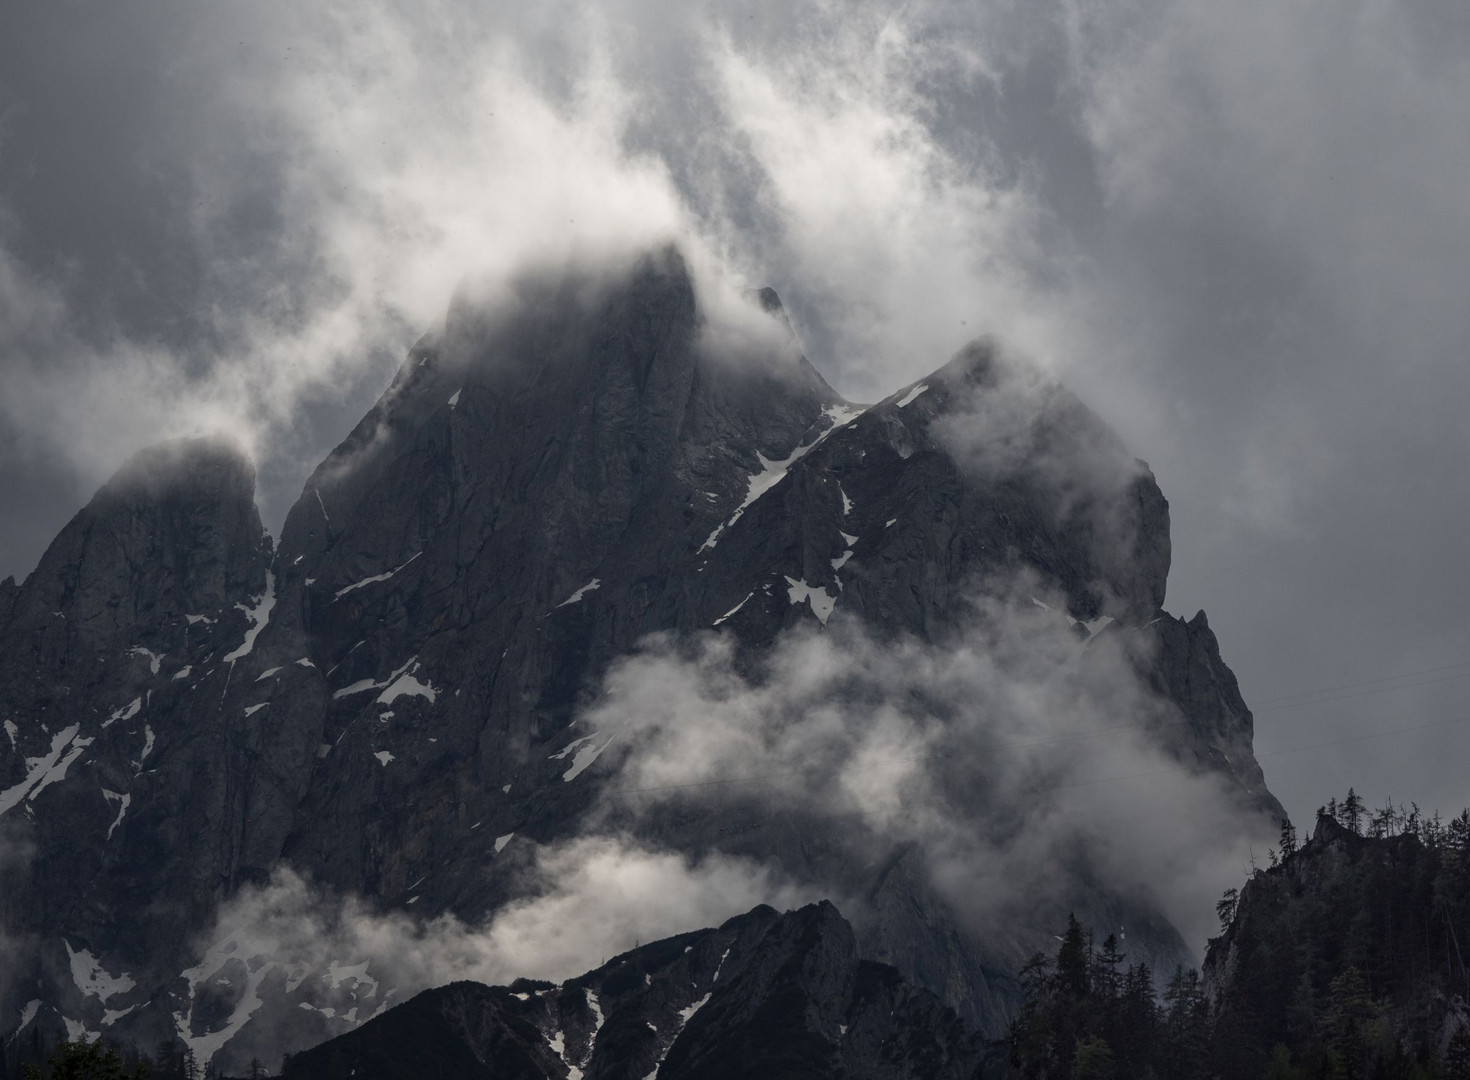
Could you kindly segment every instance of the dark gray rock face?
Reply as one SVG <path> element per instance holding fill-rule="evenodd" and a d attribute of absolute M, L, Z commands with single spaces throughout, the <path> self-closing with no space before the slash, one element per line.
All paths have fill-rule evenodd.
<path fill-rule="evenodd" d="M 288 1060 L 283 1080 L 394 1080 L 433 1076 L 465 1080 L 500 1077 L 638 1080 L 656 1074 L 665 1080 L 742 1080 L 759 1077 L 801 1077 L 852 1080 L 969 1080 L 997 1057 L 935 995 L 906 983 L 894 968 L 859 959 L 854 932 L 831 904 L 825 902 L 782 915 L 764 906 L 714 929 L 685 934 L 636 949 L 560 986 L 523 980 L 504 988 L 464 982 L 425 992 L 357 1029 Z"/>
<path fill-rule="evenodd" d="M 718 626 L 737 640 L 750 671 L 789 628 L 849 619 L 877 637 L 943 644 L 959 633 L 978 583 L 1023 572 L 1066 599 L 1066 616 L 1140 638 L 1141 677 L 1180 713 L 1161 740 L 1192 768 L 1217 771 L 1238 789 L 1242 814 L 1279 811 L 1250 752 L 1251 716 L 1202 616 L 1186 624 L 1161 612 L 1169 562 L 1168 507 L 1151 476 L 1075 398 L 1054 387 L 1036 396 L 1022 429 L 968 422 L 1013 383 L 993 348 L 976 344 L 924 381 L 864 410 L 844 403 L 779 331 L 732 358 L 709 344 L 690 277 L 676 251 L 663 251 L 612 275 L 533 278 L 493 316 L 459 298 L 441 331 L 418 342 L 378 404 L 309 479 L 273 553 L 253 508 L 250 466 L 217 444 L 177 444 L 140 455 L 66 528 L 25 584 L 0 588 L 0 850 L 32 852 L 0 884 L 0 927 L 25 946 L 0 990 L 0 1020 L 80 1027 L 149 1043 L 179 1030 L 206 1051 L 249 1043 L 255 983 L 238 971 L 206 1007 L 192 946 L 223 900 L 284 863 L 330 889 L 417 914 L 481 919 L 516 895 L 515 858 L 494 842 L 508 833 L 543 844 L 579 835 L 609 776 L 594 764 L 569 781 L 568 727 L 596 697 L 608 666 L 653 633 L 688 635 Z M 933 891 L 921 849 L 858 851 L 814 819 L 753 803 L 718 816 L 691 806 L 624 823 L 639 836 L 695 855 L 716 850 L 778 863 L 786 874 L 863 900 L 853 914 L 863 950 L 939 994 L 966 1020 L 996 1034 L 1015 1000 L 1013 972 L 1032 940 L 1000 927 L 988 944 Z M 1163 969 L 1187 950 L 1159 912 L 1087 880 L 1047 901 L 1138 928 L 1135 952 Z M 785 325 L 773 292 L 761 299 L 778 331 Z"/>
<path fill-rule="evenodd" d="M 62 532 L 17 594 L 0 636 L 0 706 L 6 737 L 0 744 L 0 916 L 12 940 L 10 977 L 0 984 L 0 1010 L 22 1012 L 36 985 L 62 987 L 57 998 L 41 992 L 40 1002 L 96 1022 L 104 1013 L 98 1000 L 86 1008 L 71 974 L 76 950 L 107 949 L 113 970 L 188 959 L 187 927 L 203 922 L 231 883 L 234 809 L 260 786 L 259 754 L 219 707 L 234 662 L 227 659 L 249 639 L 258 597 L 269 594 L 271 546 L 254 505 L 254 470 L 239 449 L 213 440 L 187 440 L 146 450 L 124 466 Z M 127 1004 L 139 1004 L 157 989 L 119 989 Z"/>

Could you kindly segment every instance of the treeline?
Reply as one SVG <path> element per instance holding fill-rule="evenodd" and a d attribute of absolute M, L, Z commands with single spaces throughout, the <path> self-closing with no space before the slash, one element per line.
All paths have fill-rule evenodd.
<path fill-rule="evenodd" d="M 48 1050 L 42 1042 L 39 1030 L 34 1028 L 25 1054 L 18 1054 L 14 1069 L 4 1068 L 0 1073 L 16 1080 L 233 1080 L 218 1073 L 211 1064 L 201 1068 L 188 1045 L 172 1039 L 161 1042 L 152 1055 L 140 1052 L 135 1048 L 113 1044 L 99 1038 L 92 1041 L 68 1040 Z M 252 1060 L 244 1080 L 267 1080 L 267 1070 L 259 1060 Z"/>
<path fill-rule="evenodd" d="M 1044 1080 L 1081 1078 L 1190 1080 L 1470 1080 L 1470 980 L 1462 947 L 1470 945 L 1470 811 L 1446 822 L 1411 805 L 1368 811 L 1353 791 L 1321 808 L 1311 842 L 1299 846 L 1294 827 L 1283 821 L 1279 844 L 1240 890 L 1228 890 L 1217 907 L 1223 932 L 1209 943 L 1203 972 L 1176 970 L 1158 994 L 1154 972 L 1130 962 L 1111 935 L 1099 945 L 1072 919 L 1055 957 L 1035 956 L 1022 972 L 1024 1002 L 1009 1036 L 1009 1075 Z"/>

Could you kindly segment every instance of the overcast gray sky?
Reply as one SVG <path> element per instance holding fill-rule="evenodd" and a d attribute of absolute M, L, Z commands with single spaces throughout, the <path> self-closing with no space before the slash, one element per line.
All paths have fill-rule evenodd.
<path fill-rule="evenodd" d="M 225 426 L 256 448 L 266 520 L 276 529 L 309 469 L 372 402 L 410 341 L 434 323 L 466 275 L 495 283 L 520 263 L 677 236 L 706 269 L 781 291 L 813 360 L 848 397 L 870 401 L 937 366 L 970 335 L 993 330 L 1074 386 L 1152 466 L 1174 510 L 1173 612 L 1206 609 L 1257 716 L 1257 744 L 1269 781 L 1298 819 L 1345 788 L 1454 812 L 1466 803 L 1470 668 L 1465 539 L 1470 521 L 1470 297 L 1470 9 L 1460 1 L 977 0 L 904 4 L 669 0 L 519 5 L 469 2 L 227 5 L 186 0 L 57 1 L 0 7 L 0 575 L 28 573 L 50 539 L 127 453 L 163 435 Z M 1367 681 L 1299 706 L 1282 697 Z"/>

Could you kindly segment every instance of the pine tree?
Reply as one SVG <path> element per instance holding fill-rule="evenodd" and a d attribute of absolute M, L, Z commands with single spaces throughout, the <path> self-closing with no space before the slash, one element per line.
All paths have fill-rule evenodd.
<path fill-rule="evenodd" d="M 1089 950 L 1084 933 L 1074 914 L 1069 914 L 1068 925 L 1058 952 L 1056 964 L 1056 977 L 1059 989 L 1065 994 L 1075 999 L 1083 999 L 1088 991 Z"/>
<path fill-rule="evenodd" d="M 1443 1069 L 1444 1080 L 1470 1080 L 1470 1027 L 1462 1025 L 1448 1044 L 1444 1058 Z"/>
<path fill-rule="evenodd" d="M 185 1053 L 185 1047 L 177 1039 L 167 1039 L 159 1044 L 155 1052 L 155 1074 L 158 1080 L 192 1080 L 187 1071 Z"/>
<path fill-rule="evenodd" d="M 51 1056 L 45 1073 L 29 1064 L 23 1066 L 23 1076 L 28 1080 L 146 1080 L 151 1074 L 147 1066 L 141 1064 L 129 1069 L 125 1066 L 114 1047 L 105 1045 L 98 1039 L 90 1044 L 84 1041 L 70 1041 L 61 1044 Z"/>
<path fill-rule="evenodd" d="M 1277 1044 L 1274 1048 L 1262 1080 L 1305 1080 L 1306 1073 L 1293 1064 L 1291 1052 L 1285 1045 Z"/>
<path fill-rule="evenodd" d="M 1361 835 L 1361 821 L 1364 810 L 1364 804 L 1362 800 L 1350 785 L 1347 796 L 1339 808 L 1342 816 L 1342 824 L 1353 833 Z"/>
<path fill-rule="evenodd" d="M 1117 1073 L 1117 1067 L 1112 1049 L 1104 1039 L 1094 1036 L 1079 1043 L 1075 1052 L 1072 1075 L 1077 1080 L 1114 1080 Z"/>
<path fill-rule="evenodd" d="M 1351 966 L 1331 981 L 1329 989 L 1328 1019 L 1327 1028 L 1329 1053 L 1335 1070 L 1347 1076 L 1358 1076 L 1365 1053 L 1363 1026 L 1375 1018 L 1378 1010 L 1370 995 L 1361 970 Z"/>
<path fill-rule="evenodd" d="M 1371 838 L 1382 838 L 1394 835 L 1403 816 L 1396 810 L 1390 798 L 1384 806 L 1370 815 L 1367 832 Z"/>
<path fill-rule="evenodd" d="M 1130 965 L 1125 975 L 1116 1018 L 1109 1038 L 1118 1059 L 1119 1077 L 1140 1077 L 1148 1074 L 1157 1043 L 1159 1019 L 1151 972 L 1145 964 Z"/>
<path fill-rule="evenodd" d="M 1095 954 L 1095 960 L 1091 982 L 1092 994 L 1105 1009 L 1117 1000 L 1121 996 L 1123 976 L 1120 967 L 1126 955 L 1120 950 L 1116 936 L 1110 932 L 1103 943 L 1101 950 Z"/>
<path fill-rule="evenodd" d="M 1203 1074 L 1209 1050 L 1209 1010 L 1198 972 L 1180 967 L 1166 985 L 1164 996 L 1164 1072 L 1167 1076 L 1190 1080 Z"/>
<path fill-rule="evenodd" d="M 1228 929 L 1234 920 L 1238 906 L 1239 891 L 1233 887 L 1225 890 L 1222 899 L 1216 903 L 1216 912 L 1219 919 L 1222 934 Z"/>
<path fill-rule="evenodd" d="M 1282 818 L 1279 845 L 1281 856 L 1284 861 L 1296 853 L 1297 849 L 1297 835 L 1296 830 L 1288 818 Z"/>
<path fill-rule="evenodd" d="M 1051 961 L 1038 951 L 1021 967 L 1022 1007 L 1010 1027 L 1008 1037 L 1011 1064 L 1025 1077 L 1041 1076 L 1048 1062 L 1048 1052 L 1053 1043 L 1051 1008 Z"/>

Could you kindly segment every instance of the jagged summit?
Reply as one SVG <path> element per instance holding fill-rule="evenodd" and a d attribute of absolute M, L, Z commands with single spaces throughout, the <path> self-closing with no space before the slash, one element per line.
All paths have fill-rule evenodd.
<path fill-rule="evenodd" d="M 190 493 L 218 492 L 236 495 L 242 492 L 253 498 L 255 479 L 254 464 L 244 446 L 231 435 L 219 434 L 175 438 L 145 447 L 134 454 L 99 491 L 99 497 L 158 499 L 188 497 Z"/>
<path fill-rule="evenodd" d="M 223 607 L 262 581 L 261 555 L 268 542 L 254 503 L 255 473 L 253 464 L 238 443 L 223 437 L 174 439 L 139 451 L 110 478 L 49 547 L 16 598 L 13 619 L 35 625 L 63 619 L 69 632 L 103 639 L 120 638 L 166 617 Z"/>

